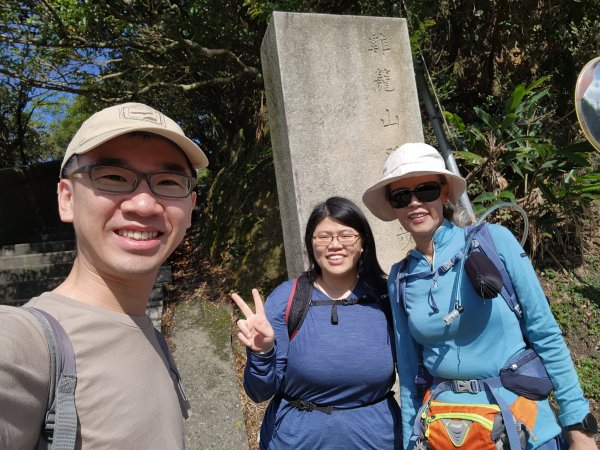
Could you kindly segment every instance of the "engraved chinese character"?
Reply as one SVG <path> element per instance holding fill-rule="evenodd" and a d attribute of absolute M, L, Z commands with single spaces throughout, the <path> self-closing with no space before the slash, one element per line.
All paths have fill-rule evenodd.
<path fill-rule="evenodd" d="M 368 51 L 371 51 L 375 53 L 381 52 L 385 52 L 391 50 L 391 46 L 390 46 L 388 38 L 385 34 L 381 33 L 377 33 L 369 36 L 369 44 Z"/>
<path fill-rule="evenodd" d="M 390 70 L 385 68 L 378 68 L 376 71 L 376 76 L 374 81 L 377 86 L 377 88 L 380 92 L 383 91 L 389 92 L 394 91 L 390 84 L 391 79 L 390 78 Z"/>
<path fill-rule="evenodd" d="M 390 109 L 386 109 L 386 115 L 388 116 L 380 119 L 383 125 L 383 127 L 386 127 L 394 125 L 398 126 L 399 124 L 399 116 L 397 115 L 396 114 L 393 118 L 392 116 L 389 110 Z M 391 121 L 395 118 L 395 122 Z"/>

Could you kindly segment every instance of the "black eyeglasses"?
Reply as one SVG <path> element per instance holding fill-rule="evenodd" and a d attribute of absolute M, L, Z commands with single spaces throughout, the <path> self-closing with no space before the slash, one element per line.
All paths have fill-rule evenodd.
<path fill-rule="evenodd" d="M 82 167 L 74 171 L 69 176 L 80 173 L 85 173 L 88 175 L 92 185 L 95 189 L 107 192 L 124 194 L 133 192 L 137 187 L 143 178 L 145 178 L 152 192 L 157 196 L 169 198 L 184 198 L 190 195 L 190 194 L 197 184 L 197 180 L 183 173 L 169 172 L 140 173 L 126 167 L 111 165 L 91 164 Z"/>
<path fill-rule="evenodd" d="M 391 206 L 396 209 L 405 208 L 411 203 L 413 194 L 419 202 L 431 202 L 437 200 L 440 196 L 441 192 L 441 188 L 440 184 L 433 182 L 428 182 L 417 186 L 414 190 L 405 189 L 405 188 L 396 189 L 387 193 L 387 199 Z"/>

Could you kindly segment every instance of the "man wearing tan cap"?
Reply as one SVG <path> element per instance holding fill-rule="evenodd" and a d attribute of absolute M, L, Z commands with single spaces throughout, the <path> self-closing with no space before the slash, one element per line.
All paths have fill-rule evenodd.
<path fill-rule="evenodd" d="M 140 103 L 128 103 L 104 109 L 90 117 L 75 134 L 65 153 L 58 185 L 59 214 L 63 221 L 73 223 L 77 244 L 77 254 L 70 274 L 57 288 L 32 299 L 25 305 L 48 313 L 60 322 L 69 337 L 74 351 L 77 381 L 75 390 L 76 426 L 76 448 L 128 449 L 132 448 L 183 449 L 183 418 L 187 416 L 187 403 L 178 388 L 173 371 L 150 320 L 144 311 L 160 266 L 180 243 L 191 224 L 191 214 L 195 203 L 196 169 L 208 166 L 207 157 L 194 142 L 187 138 L 175 122 L 154 109 Z M 36 316 L 22 308 L 0 307 L 0 448 L 37 448 L 49 395 L 50 353 L 43 328 Z M 55 436 L 55 447 L 64 448 Z"/>

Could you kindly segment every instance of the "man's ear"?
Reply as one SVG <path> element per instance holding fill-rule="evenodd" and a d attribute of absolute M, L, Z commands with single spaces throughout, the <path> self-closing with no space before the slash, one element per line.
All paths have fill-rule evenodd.
<path fill-rule="evenodd" d="M 187 224 L 186 229 L 189 229 L 191 227 L 192 223 L 193 214 L 196 203 L 197 198 L 197 194 L 195 191 L 191 193 L 191 195 L 190 210 L 188 214 L 188 220 Z"/>
<path fill-rule="evenodd" d="M 62 221 L 68 223 L 73 223 L 73 185 L 69 180 L 65 179 L 61 179 L 59 182 L 57 187 L 58 205 L 59 214 Z"/>

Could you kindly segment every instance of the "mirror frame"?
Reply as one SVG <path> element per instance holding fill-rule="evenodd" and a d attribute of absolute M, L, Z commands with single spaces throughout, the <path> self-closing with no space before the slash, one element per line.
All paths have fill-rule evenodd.
<path fill-rule="evenodd" d="M 600 57 L 596 57 L 588 62 L 581 71 L 578 77 L 575 90 L 575 107 L 578 120 L 585 136 L 592 145 L 600 152 Z"/>

